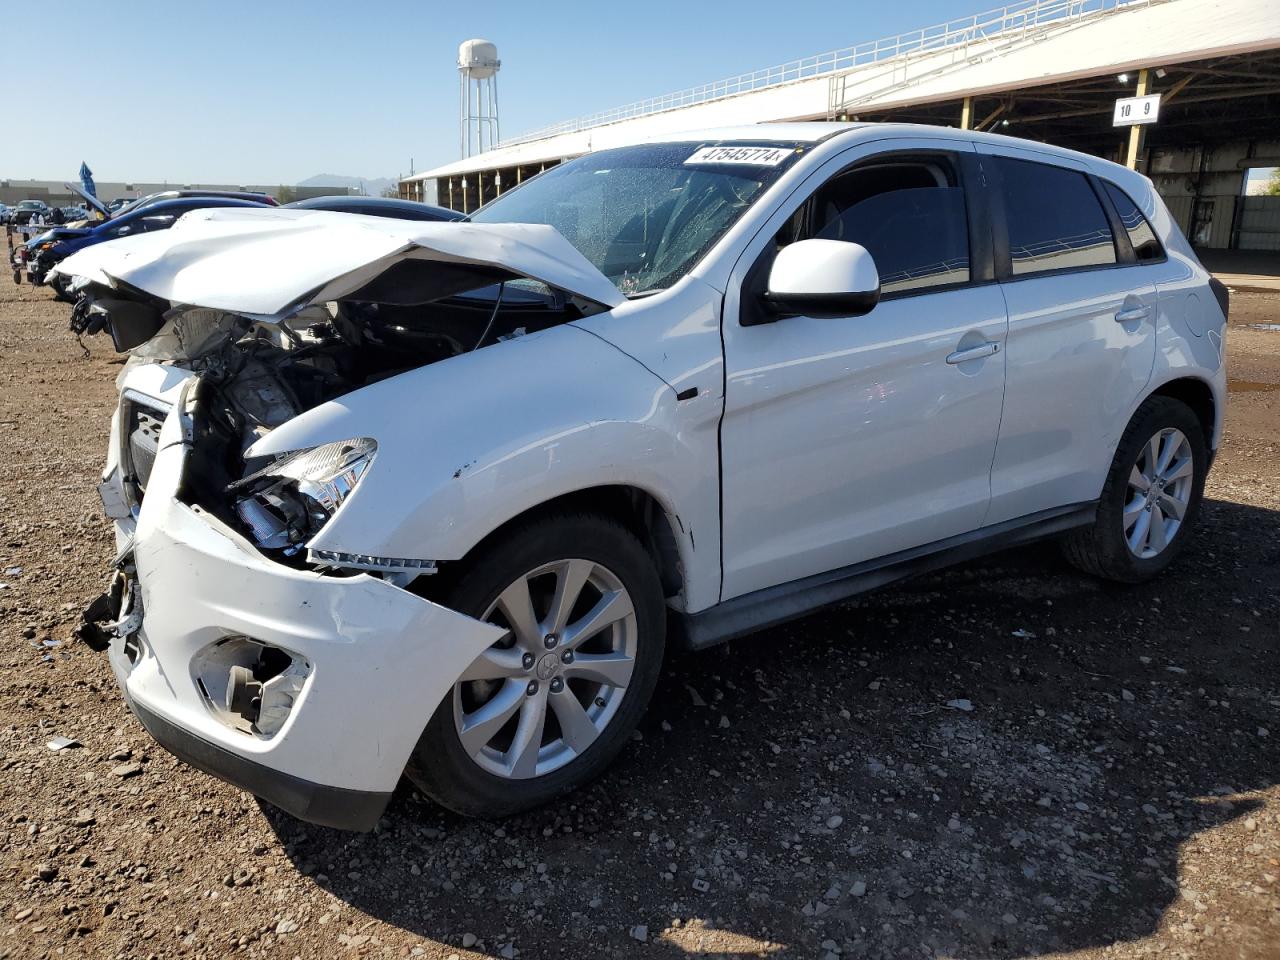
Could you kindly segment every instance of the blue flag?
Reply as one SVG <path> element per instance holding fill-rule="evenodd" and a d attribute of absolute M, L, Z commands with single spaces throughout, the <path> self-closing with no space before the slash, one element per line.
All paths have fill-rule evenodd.
<path fill-rule="evenodd" d="M 79 175 L 83 189 L 90 195 L 96 197 L 96 188 L 92 176 L 92 172 L 85 162 L 82 162 L 79 172 Z"/>

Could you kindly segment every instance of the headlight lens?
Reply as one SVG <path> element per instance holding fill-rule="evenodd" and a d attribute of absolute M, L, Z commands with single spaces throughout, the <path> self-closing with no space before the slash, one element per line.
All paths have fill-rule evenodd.
<path fill-rule="evenodd" d="M 316 503 L 330 515 L 349 494 L 369 466 L 376 451 L 376 442 L 369 438 L 356 438 L 296 452 L 276 461 L 268 469 L 268 476 L 276 476 L 297 481 L 300 492 Z"/>
<path fill-rule="evenodd" d="M 249 489 L 255 491 L 235 504 L 237 513 L 250 529 L 259 546 L 294 553 L 316 535 L 355 488 L 376 455 L 377 444 L 372 438 L 354 438 L 286 454 L 261 470 L 231 485 L 232 490 Z"/>

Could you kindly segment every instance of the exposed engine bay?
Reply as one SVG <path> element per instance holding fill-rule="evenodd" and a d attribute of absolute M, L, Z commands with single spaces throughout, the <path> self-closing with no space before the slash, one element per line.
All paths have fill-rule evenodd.
<path fill-rule="evenodd" d="M 406 582 L 427 569 L 413 569 L 413 561 L 389 562 L 385 558 L 309 556 L 306 546 L 350 492 L 376 455 L 376 441 L 364 437 L 273 457 L 246 455 L 253 443 L 305 411 L 372 383 L 576 319 L 600 308 L 595 303 L 518 278 L 427 303 L 407 304 L 354 299 L 311 304 L 285 319 L 255 317 L 202 307 L 176 307 L 140 291 L 88 286 L 76 306 L 72 328 L 77 334 L 109 331 L 118 351 L 130 353 L 126 369 L 145 363 L 171 364 L 196 373 L 192 451 L 179 499 L 215 515 L 280 563 L 329 569 L 376 570 Z M 149 408 L 144 400 L 123 404 L 122 456 L 135 505 L 142 502 L 165 411 Z"/>

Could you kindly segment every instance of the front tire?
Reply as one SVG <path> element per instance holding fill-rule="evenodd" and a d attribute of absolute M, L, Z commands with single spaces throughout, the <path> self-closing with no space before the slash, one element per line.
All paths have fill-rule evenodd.
<path fill-rule="evenodd" d="M 48 279 L 46 283 L 53 291 L 56 299 L 68 303 L 75 303 L 76 298 L 72 296 L 69 290 L 69 279 L 65 278 L 60 275 L 56 275 Z"/>
<path fill-rule="evenodd" d="M 405 772 L 411 781 L 441 806 L 463 815 L 497 819 L 540 806 L 593 780 L 610 764 L 638 723 L 652 694 L 661 667 L 665 638 L 665 604 L 653 561 L 641 542 L 619 523 L 593 514 L 560 514 L 526 524 L 484 546 L 467 562 L 441 603 L 451 608 L 502 627 L 508 634 L 474 661 L 430 718 Z"/>
<path fill-rule="evenodd" d="M 1070 534 L 1063 543 L 1066 559 L 1082 571 L 1102 578 L 1128 583 L 1145 582 L 1162 572 L 1181 551 L 1199 512 L 1208 465 L 1204 431 L 1196 414 L 1181 401 L 1157 395 L 1142 403 L 1122 436 L 1099 501 L 1095 523 Z"/>

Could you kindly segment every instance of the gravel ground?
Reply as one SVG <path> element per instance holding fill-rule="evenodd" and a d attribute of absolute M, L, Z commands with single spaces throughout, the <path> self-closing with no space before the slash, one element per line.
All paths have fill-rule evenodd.
<path fill-rule="evenodd" d="M 1023 549 L 925 578 L 712 652 L 672 659 L 639 736 L 603 781 L 555 806 L 499 824 L 459 820 L 403 787 L 376 833 L 357 836 L 305 825 L 177 762 L 153 744 L 121 703 L 105 659 L 72 640 L 77 611 L 100 589 L 113 548 L 94 493 L 120 363 L 100 337 L 85 356 L 65 328 L 69 309 L 46 292 L 0 287 L 0 845 L 0 957 L 666 956 L 911 957 L 1280 957 L 1280 333 L 1248 325 L 1280 321 L 1280 295 L 1237 294 L 1230 337 L 1234 399 L 1200 528 L 1177 567 L 1156 583 L 1133 589 L 1100 584 L 1069 570 L 1050 548 Z M 51 752 L 53 736 L 75 737 L 81 746 Z"/>

